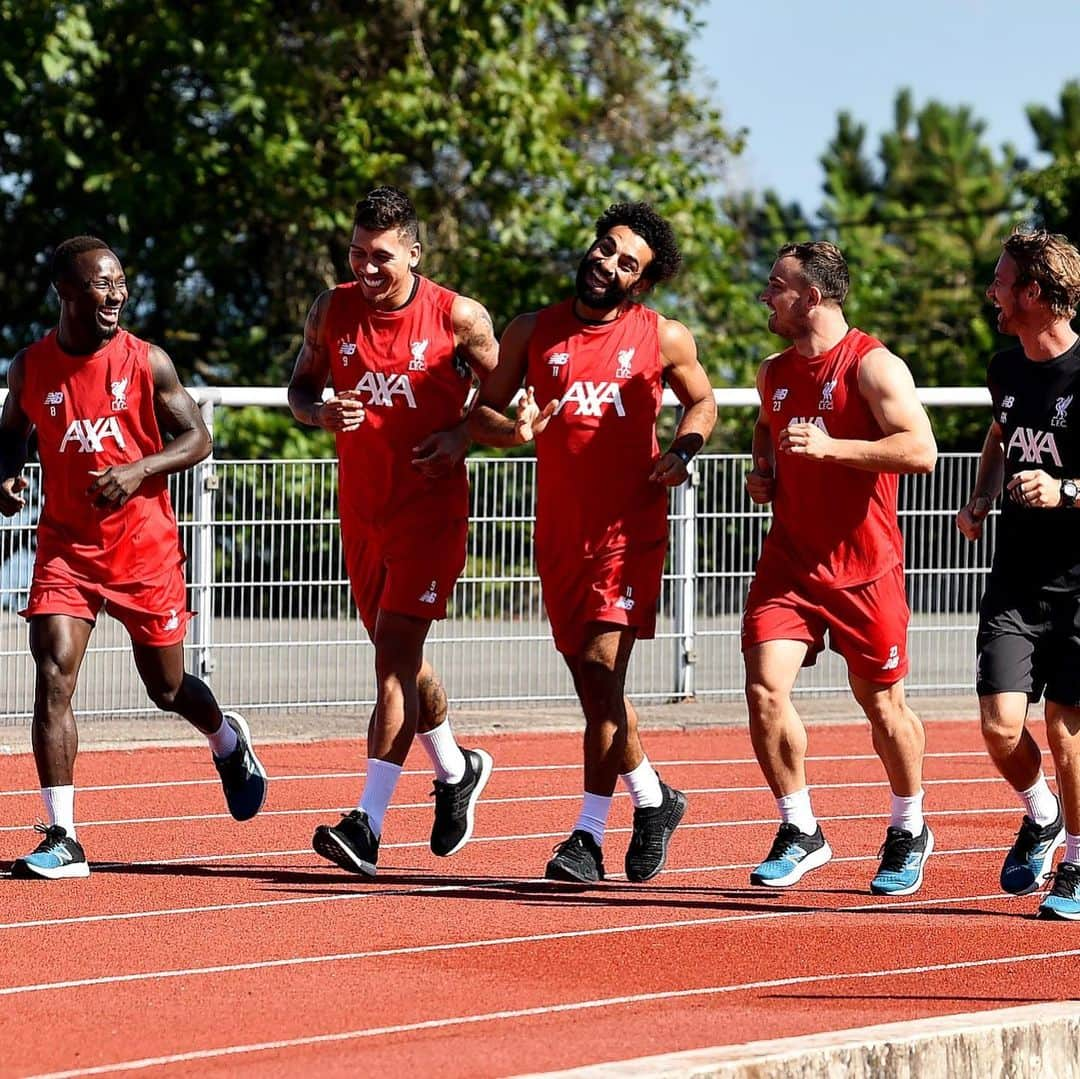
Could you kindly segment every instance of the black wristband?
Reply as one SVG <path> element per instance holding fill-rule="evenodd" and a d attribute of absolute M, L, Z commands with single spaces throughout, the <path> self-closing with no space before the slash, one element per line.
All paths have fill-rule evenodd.
<path fill-rule="evenodd" d="M 673 447 L 668 451 L 680 459 L 684 465 L 688 465 L 693 456 L 692 453 L 684 448 L 677 448 Z"/>

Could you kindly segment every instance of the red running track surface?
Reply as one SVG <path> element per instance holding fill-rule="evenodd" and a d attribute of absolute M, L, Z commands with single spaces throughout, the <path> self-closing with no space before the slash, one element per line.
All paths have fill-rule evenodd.
<path fill-rule="evenodd" d="M 775 835 L 775 808 L 741 730 L 647 733 L 647 751 L 665 779 L 688 793 L 690 809 L 672 844 L 668 871 L 644 886 L 619 878 L 632 812 L 624 794 L 615 799 L 605 851 L 609 881 L 588 890 L 538 880 L 553 845 L 569 833 L 580 799 L 579 735 L 496 735 L 481 740 L 497 767 L 480 803 L 474 840 L 451 860 L 436 859 L 426 848 L 432 810 L 427 759 L 415 750 L 386 823 L 377 881 L 351 876 L 322 861 L 308 846 L 313 828 L 356 803 L 363 763 L 361 743 L 278 744 L 259 749 L 272 777 L 267 806 L 256 820 L 238 825 L 227 816 L 206 749 L 194 748 L 85 753 L 78 762 L 77 814 L 93 873 L 83 882 L 0 882 L 0 1076 L 114 1074 L 151 1059 L 154 1074 L 270 1076 L 429 1073 L 451 1076 L 511 1075 L 704 1047 L 1080 997 L 1080 937 L 1072 924 L 1036 921 L 1039 898 L 1001 895 L 997 873 L 1022 811 L 983 753 L 975 722 L 935 722 L 928 727 L 927 808 L 937 845 L 921 893 L 901 899 L 871 897 L 867 890 L 886 825 L 889 792 L 863 723 L 811 729 L 809 775 L 835 860 L 789 890 L 750 889 L 747 876 Z M 0 865 L 35 845 L 28 825 L 41 811 L 30 757 L 0 758 Z"/>

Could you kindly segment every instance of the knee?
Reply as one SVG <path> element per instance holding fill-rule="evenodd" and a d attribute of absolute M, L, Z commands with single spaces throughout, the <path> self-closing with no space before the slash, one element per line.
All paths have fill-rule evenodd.
<path fill-rule="evenodd" d="M 786 711 L 789 702 L 788 693 L 758 682 L 748 682 L 745 691 L 751 725 L 767 725 L 779 719 Z"/>
<path fill-rule="evenodd" d="M 76 681 L 74 673 L 67 670 L 54 660 L 46 658 L 37 663 L 37 679 L 39 699 L 44 703 L 47 714 L 53 714 L 64 711 L 68 708 L 75 689 Z"/>
<path fill-rule="evenodd" d="M 165 680 L 146 685 L 147 692 L 152 702 L 159 710 L 167 712 L 175 712 L 177 702 L 181 693 L 183 682 L 182 678 L 176 681 L 170 680 Z"/>
<path fill-rule="evenodd" d="M 1023 725 L 997 711 L 983 710 L 980 716 L 981 734 L 990 754 L 1007 754 L 1012 752 L 1018 744 L 1022 735 Z"/>

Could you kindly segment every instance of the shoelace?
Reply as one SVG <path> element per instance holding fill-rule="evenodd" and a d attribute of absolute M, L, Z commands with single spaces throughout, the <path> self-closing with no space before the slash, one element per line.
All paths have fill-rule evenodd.
<path fill-rule="evenodd" d="M 1043 834 L 1044 828 L 1025 816 L 1020 828 L 1016 834 L 1017 836 L 1014 847 L 1020 859 L 1025 860 L 1033 853 L 1035 849 L 1044 838 Z"/>
<path fill-rule="evenodd" d="M 430 795 L 435 798 L 435 811 L 437 816 L 456 815 L 467 806 L 469 794 L 463 782 L 455 784 L 443 783 L 436 780 Z"/>
<path fill-rule="evenodd" d="M 765 861 L 774 861 L 784 858 L 796 844 L 795 837 L 801 834 L 799 830 L 795 825 L 787 824 L 781 824 L 768 855 Z"/>
<path fill-rule="evenodd" d="M 904 868 L 913 848 L 915 837 L 908 834 L 888 829 L 886 840 L 879 851 L 879 856 L 882 856 L 881 871 L 886 872 L 897 872 Z"/>
<path fill-rule="evenodd" d="M 50 852 L 55 847 L 63 844 L 66 837 L 66 830 L 57 825 L 47 825 L 39 821 L 33 825 L 33 830 L 45 836 L 35 849 L 35 853 L 43 853 Z"/>
<path fill-rule="evenodd" d="M 1062 864 L 1056 871 L 1049 874 L 1043 887 L 1052 893 L 1072 898 L 1080 898 L 1080 871 L 1069 864 Z M 1060 879 L 1062 887 L 1059 889 L 1057 883 Z"/>

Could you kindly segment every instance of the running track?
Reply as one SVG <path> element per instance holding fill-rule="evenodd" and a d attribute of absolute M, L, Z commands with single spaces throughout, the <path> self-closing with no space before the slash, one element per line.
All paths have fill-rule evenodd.
<path fill-rule="evenodd" d="M 928 725 L 927 807 L 937 843 L 921 894 L 901 899 L 874 898 L 866 890 L 886 824 L 887 790 L 864 724 L 812 728 L 810 778 L 835 861 L 779 895 L 747 886 L 747 871 L 767 849 L 775 830 L 774 809 L 741 730 L 649 733 L 647 747 L 664 778 L 689 793 L 690 810 L 673 843 L 668 871 L 646 886 L 619 878 L 631 812 L 626 796 L 616 798 L 606 848 L 610 880 L 589 890 L 537 880 L 553 844 L 565 836 L 577 812 L 579 735 L 494 735 L 480 740 L 496 758 L 472 843 L 451 860 L 436 860 L 426 848 L 431 815 L 426 760 L 416 751 L 388 819 L 377 882 L 345 875 L 309 851 L 310 832 L 356 800 L 360 743 L 278 744 L 259 749 L 273 778 L 267 805 L 258 819 L 240 826 L 227 817 L 206 750 L 191 748 L 86 753 L 79 759 L 77 811 L 93 871 L 89 880 L 51 883 L 0 880 L 0 1075 L 109 1075 L 142 1069 L 169 1076 L 351 1076 L 357 1074 L 513 1075 L 710 1046 L 1080 997 L 1080 936 L 1075 925 L 1033 920 L 1038 896 L 1015 899 L 998 892 L 998 868 L 1021 814 L 982 752 L 975 723 L 938 721 Z M 34 844 L 26 825 L 40 812 L 29 756 L 0 758 L 0 866 Z"/>

